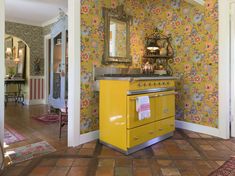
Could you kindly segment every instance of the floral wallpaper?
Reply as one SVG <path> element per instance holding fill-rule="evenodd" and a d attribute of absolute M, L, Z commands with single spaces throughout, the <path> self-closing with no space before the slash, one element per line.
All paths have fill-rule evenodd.
<path fill-rule="evenodd" d="M 132 0 L 82 0 L 81 11 L 81 36 L 82 40 L 81 47 L 82 52 L 81 75 L 82 80 L 81 85 L 81 133 L 93 131 L 98 129 L 98 94 L 94 91 L 92 74 L 93 65 L 102 66 L 101 63 L 103 53 L 104 37 L 104 24 L 102 16 L 102 7 L 115 8 L 117 5 L 124 4 L 126 12 L 133 16 L 133 23 L 131 27 L 131 53 L 133 60 L 132 68 L 140 67 L 144 50 L 144 40 L 145 36 L 151 33 L 157 27 L 165 33 L 171 33 L 173 37 L 173 45 L 175 52 L 175 56 L 173 66 L 174 74 L 181 77 L 177 84 L 177 88 L 179 92 L 176 102 L 177 114 L 176 119 L 213 127 L 218 127 L 218 35 L 218 4 L 217 0 L 206 0 L 206 4 L 204 7 L 198 6 L 193 6 L 183 1 L 177 0 L 140 0 L 136 1 Z M 126 67 L 123 65 L 115 64 L 116 67 Z"/>
<path fill-rule="evenodd" d="M 206 0 L 205 6 L 193 6 L 183 1 L 177 0 L 172 1 L 170 0 L 163 0 L 154 2 L 148 4 L 147 8 L 148 14 L 153 25 L 166 33 L 171 33 L 173 38 L 173 44 L 175 52 L 174 64 L 172 65 L 175 75 L 181 76 L 181 80 L 177 82 L 177 87 L 180 94 L 177 98 L 176 103 L 177 112 L 176 119 L 212 127 L 218 127 L 218 0 Z"/>
<path fill-rule="evenodd" d="M 43 28 L 41 27 L 28 25 L 17 23 L 10 22 L 6 22 L 5 25 L 5 32 L 6 34 L 14 36 L 20 38 L 29 46 L 30 50 L 30 75 L 33 76 L 42 76 L 44 73 L 44 51 L 43 47 L 44 43 L 43 32 Z"/>
<path fill-rule="evenodd" d="M 130 30 L 131 32 L 131 54 L 133 58 L 133 63 L 132 67 L 139 67 L 140 65 L 144 49 L 144 39 L 147 31 L 151 31 L 153 26 L 148 25 L 147 20 L 145 15 L 144 2 L 139 0 L 140 1 L 126 0 L 94 0 L 96 1 L 83 0 L 81 7 L 81 35 L 82 41 L 81 48 L 82 52 L 81 75 L 82 80 L 81 83 L 81 124 L 81 133 L 85 133 L 91 131 L 98 130 L 98 107 L 99 97 L 97 92 L 94 92 L 93 81 L 92 75 L 93 65 L 101 66 L 102 57 L 103 53 L 104 41 L 104 23 L 102 15 L 102 7 L 114 8 L 118 5 L 125 4 L 125 11 L 130 15 L 134 16 L 133 23 Z M 111 66 L 122 67 L 126 66 L 119 64 L 115 64 Z"/>

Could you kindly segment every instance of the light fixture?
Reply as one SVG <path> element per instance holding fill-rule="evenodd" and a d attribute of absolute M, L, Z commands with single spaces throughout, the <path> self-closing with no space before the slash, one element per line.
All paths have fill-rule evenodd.
<path fill-rule="evenodd" d="M 12 57 L 12 49 L 10 48 L 6 48 L 6 58 L 9 59 Z"/>
<path fill-rule="evenodd" d="M 17 56 L 14 60 L 14 61 L 17 65 L 20 61 L 20 60 Z"/>
<path fill-rule="evenodd" d="M 7 48 L 6 50 L 6 54 L 11 54 L 12 52 L 11 48 Z"/>
<path fill-rule="evenodd" d="M 21 55 L 22 57 L 23 52 L 22 49 L 19 49 L 19 54 L 18 52 L 20 58 Z"/>
<path fill-rule="evenodd" d="M 57 47 L 59 44 L 60 46 L 62 42 L 60 38 L 58 39 L 57 39 L 56 43 Z"/>
<path fill-rule="evenodd" d="M 152 40 L 147 47 L 148 50 L 150 50 L 150 52 L 154 52 L 158 50 L 159 50 L 159 46 L 156 45 L 158 44 L 155 44 Z"/>

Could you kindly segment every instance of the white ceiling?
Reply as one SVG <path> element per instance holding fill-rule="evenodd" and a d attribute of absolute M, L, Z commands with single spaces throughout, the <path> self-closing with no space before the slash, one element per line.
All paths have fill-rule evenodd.
<path fill-rule="evenodd" d="M 68 4 L 68 0 L 5 0 L 6 4 L 6 21 L 16 22 L 26 24 L 39 26 L 43 26 L 49 22 L 49 21 L 53 21 L 59 14 L 59 8 L 63 9 L 63 11 L 67 12 Z"/>

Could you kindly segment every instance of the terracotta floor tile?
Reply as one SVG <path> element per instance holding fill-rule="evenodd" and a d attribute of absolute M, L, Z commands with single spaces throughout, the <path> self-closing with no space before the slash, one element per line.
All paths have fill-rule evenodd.
<path fill-rule="evenodd" d="M 200 148 L 202 148 L 202 150 L 209 151 L 216 151 L 216 149 L 210 145 L 200 145 Z"/>
<path fill-rule="evenodd" d="M 55 166 L 57 161 L 58 161 L 58 159 L 54 159 L 53 157 L 53 159 L 49 158 L 46 158 L 42 160 L 39 165 L 42 166 Z"/>
<path fill-rule="evenodd" d="M 132 167 L 132 160 L 130 159 L 122 158 L 118 158 L 117 160 L 116 158 L 115 165 L 117 167 Z"/>
<path fill-rule="evenodd" d="M 113 176 L 114 174 L 114 169 L 113 168 L 99 167 L 98 167 L 96 172 L 96 176 Z"/>
<path fill-rule="evenodd" d="M 199 136 L 203 138 L 213 138 L 215 137 L 205 134 L 199 133 Z"/>
<path fill-rule="evenodd" d="M 189 160 L 178 160 L 174 162 L 176 163 L 175 164 L 177 168 L 193 168 L 193 162 Z"/>
<path fill-rule="evenodd" d="M 88 171 L 88 168 L 86 167 L 71 167 L 71 168 L 66 176 L 86 176 Z"/>
<path fill-rule="evenodd" d="M 28 175 L 31 176 L 44 176 L 50 173 L 50 172 L 53 168 L 54 167 L 44 166 L 39 166 L 35 168 L 34 168 L 30 174 Z"/>
<path fill-rule="evenodd" d="M 142 168 L 135 168 L 134 171 L 134 176 L 152 176 L 152 173 L 150 168 L 146 167 Z"/>
<path fill-rule="evenodd" d="M 201 157 L 201 156 L 197 151 L 193 150 L 191 151 L 184 151 L 184 153 L 185 157 L 182 158 L 184 158 L 187 159 L 185 158 L 192 159 L 200 159 Z"/>
<path fill-rule="evenodd" d="M 160 157 L 169 157 L 169 152 L 168 154 L 167 150 L 163 149 L 155 149 L 154 147 L 153 151 L 155 156 Z"/>
<path fill-rule="evenodd" d="M 143 167 L 147 167 L 149 164 L 147 159 L 134 159 L 133 162 L 133 166 L 134 168 Z"/>
<path fill-rule="evenodd" d="M 159 166 L 162 167 L 167 167 L 174 166 L 175 165 L 173 160 L 158 160 L 156 161 Z"/>
<path fill-rule="evenodd" d="M 173 168 L 169 167 L 170 168 L 161 168 L 161 169 L 163 176 L 181 176 L 181 175 L 178 169 L 177 168 Z"/>
<path fill-rule="evenodd" d="M 90 175 L 105 176 L 123 176 L 128 175 L 147 176 L 151 175 L 158 176 L 205 176 L 220 166 L 228 159 L 235 154 L 235 150 L 231 147 L 235 145 L 235 139 L 227 140 L 212 138 L 190 138 L 185 135 L 181 135 L 182 138 L 174 139 L 176 138 L 171 138 L 151 146 L 127 156 L 99 143 L 96 141 L 84 145 L 77 148 L 69 148 L 61 150 L 56 153 L 51 154 L 26 163 L 17 164 L 6 169 L 7 173 L 5 172 L 2 176 L 16 176 L 22 173 L 26 173 L 33 166 L 30 176 L 66 176 L 86 176 Z M 96 147 L 98 154 L 98 155 L 93 154 Z M 181 129 L 178 134 L 185 133 Z M 195 135 L 198 133 L 193 133 L 191 134 Z"/>
<path fill-rule="evenodd" d="M 13 167 L 13 168 L 9 170 L 8 167 L 3 174 L 3 176 L 19 176 L 23 169 L 24 171 L 25 167 L 19 166 L 15 166 L 17 167 Z"/>
<path fill-rule="evenodd" d="M 115 160 L 113 159 L 99 159 L 98 167 L 107 167 L 114 168 L 115 162 Z"/>
<path fill-rule="evenodd" d="M 201 176 L 207 176 L 214 170 L 211 168 L 206 169 L 204 168 L 198 168 L 197 171 Z"/>
<path fill-rule="evenodd" d="M 60 159 L 56 162 L 56 166 L 63 166 L 61 167 L 66 166 L 71 166 L 74 160 L 75 159 L 66 158 L 62 158 L 64 159 Z"/>
<path fill-rule="evenodd" d="M 93 155 L 94 151 L 94 149 L 81 148 L 78 153 L 80 154 L 78 155 L 85 155 L 89 156 Z"/>
<path fill-rule="evenodd" d="M 79 159 L 74 159 L 73 164 L 72 162 L 72 166 L 88 166 L 91 162 L 92 159 L 90 158 L 77 158 Z"/>
<path fill-rule="evenodd" d="M 181 176 L 200 176 L 200 174 L 193 168 L 179 168 L 179 173 L 180 171 Z"/>
<path fill-rule="evenodd" d="M 79 148 L 80 150 L 81 146 L 79 146 L 75 148 L 71 148 L 67 149 L 65 153 L 68 154 L 73 155 L 77 155 L 79 152 Z"/>
<path fill-rule="evenodd" d="M 216 163 L 220 166 L 221 166 L 226 162 L 224 161 L 216 161 Z"/>
<path fill-rule="evenodd" d="M 97 140 L 90 142 L 82 145 L 82 148 L 86 148 L 95 149 L 97 142 Z"/>
<path fill-rule="evenodd" d="M 116 167 L 115 170 L 115 176 L 132 176 L 132 171 L 130 167 Z"/>
<path fill-rule="evenodd" d="M 68 172 L 70 168 L 71 167 L 54 167 L 48 175 L 49 176 L 66 176 L 66 175 Z"/>
<path fill-rule="evenodd" d="M 25 161 L 18 164 L 17 166 L 28 166 L 31 162 L 31 160 L 27 161 Z"/>
<path fill-rule="evenodd" d="M 101 155 L 100 153 L 99 157 L 111 157 L 124 156 L 124 154 L 121 154 L 121 153 L 114 150 L 105 146 L 102 148 Z"/>

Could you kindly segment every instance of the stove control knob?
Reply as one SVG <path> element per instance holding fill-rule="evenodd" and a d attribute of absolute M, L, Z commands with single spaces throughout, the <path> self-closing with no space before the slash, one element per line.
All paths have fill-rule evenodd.
<path fill-rule="evenodd" d="M 154 82 L 154 86 L 158 85 L 156 84 L 158 83 Z"/>
<path fill-rule="evenodd" d="M 150 86 L 153 84 L 150 82 L 149 85 Z"/>
<path fill-rule="evenodd" d="M 161 82 L 158 82 L 158 85 L 161 85 Z"/>
<path fill-rule="evenodd" d="M 138 83 L 138 87 L 142 87 L 142 84 L 140 83 Z"/>
<path fill-rule="evenodd" d="M 145 86 L 146 86 L 146 83 L 142 84 Z"/>
<path fill-rule="evenodd" d="M 167 86 L 168 85 L 171 83 L 167 82 Z"/>
<path fill-rule="evenodd" d="M 165 82 L 163 82 L 162 85 L 165 85 Z"/>

